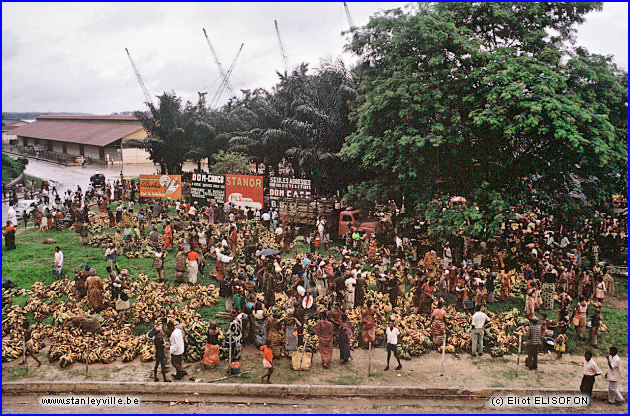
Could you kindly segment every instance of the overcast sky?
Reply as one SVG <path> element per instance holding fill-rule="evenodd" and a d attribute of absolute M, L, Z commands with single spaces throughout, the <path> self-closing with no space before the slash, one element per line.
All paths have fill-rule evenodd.
<path fill-rule="evenodd" d="M 342 50 L 346 40 L 340 33 L 349 27 L 342 3 L 10 3 L 2 2 L 2 111 L 64 111 L 100 114 L 130 110 L 144 110 L 144 98 L 123 48 L 128 48 L 151 94 L 156 95 L 165 90 L 174 91 L 185 99 L 198 100 L 197 91 L 209 91 L 208 98 L 215 94 L 220 82 L 218 71 L 202 32 L 204 27 L 226 71 L 242 43 L 246 44 L 230 78 L 234 89 L 271 88 L 277 81 L 276 71 L 284 68 L 273 22 L 276 18 L 291 66 L 305 61 L 315 68 L 321 59 L 341 57 L 347 62 L 353 58 Z M 605 3 L 603 11 L 588 15 L 587 22 L 578 28 L 578 43 L 594 53 L 613 55 L 616 63 L 627 70 L 628 3 Z M 387 3 L 348 3 L 354 25 L 364 25 L 377 10 L 401 7 L 405 2 Z"/>

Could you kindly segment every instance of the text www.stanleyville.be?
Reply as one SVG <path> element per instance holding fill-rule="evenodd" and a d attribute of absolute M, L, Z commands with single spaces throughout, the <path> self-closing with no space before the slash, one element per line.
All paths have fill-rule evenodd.
<path fill-rule="evenodd" d="M 140 401 L 138 398 L 126 396 L 103 396 L 99 397 L 85 396 L 77 396 L 55 397 L 48 396 L 40 398 L 40 402 L 42 406 L 56 406 L 54 405 L 71 406 L 75 405 L 84 406 L 92 406 L 96 407 L 103 406 L 130 406 L 139 405 Z"/>

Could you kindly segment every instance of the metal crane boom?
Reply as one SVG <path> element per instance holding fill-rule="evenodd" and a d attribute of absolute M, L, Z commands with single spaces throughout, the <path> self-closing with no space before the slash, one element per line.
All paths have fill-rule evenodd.
<path fill-rule="evenodd" d="M 147 105 L 152 104 L 152 100 L 147 88 L 142 77 L 141 76 L 127 48 L 125 48 L 126 54 L 127 52 L 128 57 L 133 69 L 143 93 L 146 101 L 145 101 Z"/>
<path fill-rule="evenodd" d="M 352 20 L 350 12 L 346 2 L 343 2 L 344 7 L 348 22 L 351 30 L 354 28 L 354 24 Z"/>
<path fill-rule="evenodd" d="M 212 45 L 206 32 L 205 28 L 202 28 L 205 37 L 218 68 L 221 78 L 224 79 L 226 78 L 226 73 Z M 226 87 L 230 93 L 230 94 L 234 95 L 234 92 L 231 85 L 228 80 Z"/>
<path fill-rule="evenodd" d="M 288 57 L 285 50 L 280 34 L 278 25 L 277 20 L 274 20 L 275 26 L 276 31 L 280 48 L 283 62 L 285 71 L 286 72 L 288 73 L 290 71 L 290 67 Z"/>
<path fill-rule="evenodd" d="M 229 82 L 229 78 L 232 72 L 239 57 L 244 46 L 244 43 L 242 43 L 238 51 L 229 68 L 225 78 L 223 80 L 213 98 L 211 103 L 211 107 L 214 107 L 224 90 L 226 89 Z"/>

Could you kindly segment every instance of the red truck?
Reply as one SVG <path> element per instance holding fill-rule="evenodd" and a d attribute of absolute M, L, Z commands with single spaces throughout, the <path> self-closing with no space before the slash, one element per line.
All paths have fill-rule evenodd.
<path fill-rule="evenodd" d="M 338 236 L 344 236 L 349 226 L 350 227 L 354 227 L 369 234 L 374 233 L 379 229 L 380 225 L 379 221 L 373 220 L 365 221 L 360 210 L 344 210 L 339 213 L 338 224 Z"/>
<path fill-rule="evenodd" d="M 312 199 L 292 200 L 286 199 L 278 202 L 278 211 L 280 218 L 288 220 L 300 224 L 304 224 L 310 226 L 315 226 L 318 218 L 325 217 L 330 228 L 331 236 L 343 236 L 349 227 L 355 227 L 359 230 L 368 233 L 376 232 L 379 228 L 380 224 L 378 220 L 365 220 L 360 210 L 354 210 L 350 209 L 344 210 L 339 209 L 339 203 L 331 199 L 319 198 L 310 198 Z"/>

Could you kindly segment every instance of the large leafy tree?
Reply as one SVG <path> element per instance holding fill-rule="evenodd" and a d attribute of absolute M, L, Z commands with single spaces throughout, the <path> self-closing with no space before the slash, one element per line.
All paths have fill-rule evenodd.
<path fill-rule="evenodd" d="M 369 170 L 372 188 L 387 190 L 387 185 L 411 199 L 420 199 L 437 190 L 468 194 L 484 181 L 497 190 L 517 183 L 519 177 L 528 176 L 539 179 L 539 185 L 566 194 L 575 190 L 576 184 L 587 178 L 627 185 L 627 177 L 619 177 L 620 170 L 627 162 L 627 75 L 612 64 L 609 59 L 570 48 L 577 24 L 582 23 L 587 12 L 601 8 L 601 3 L 441 3 L 413 5 L 409 12 L 394 10 L 380 14 L 355 33 L 349 48 L 362 59 L 356 74 L 361 79 L 359 98 L 353 115 L 358 129 L 346 139 L 342 155 Z"/>

